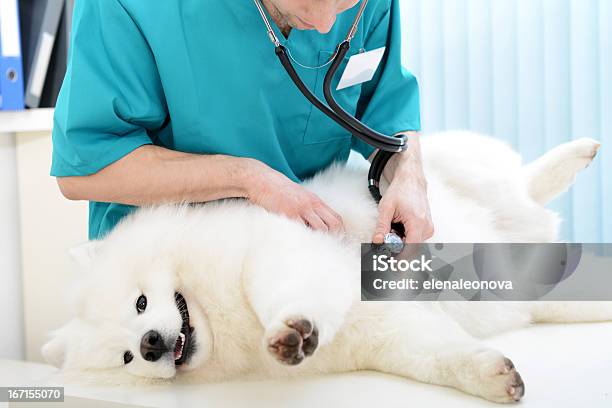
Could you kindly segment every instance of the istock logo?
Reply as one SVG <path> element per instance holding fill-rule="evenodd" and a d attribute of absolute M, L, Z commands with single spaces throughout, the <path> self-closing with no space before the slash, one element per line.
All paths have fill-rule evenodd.
<path fill-rule="evenodd" d="M 420 258 L 408 260 L 404 259 L 396 259 L 387 255 L 377 255 L 373 256 L 373 272 L 380 272 L 433 272 L 431 265 L 433 259 L 428 259 L 423 253 Z"/>

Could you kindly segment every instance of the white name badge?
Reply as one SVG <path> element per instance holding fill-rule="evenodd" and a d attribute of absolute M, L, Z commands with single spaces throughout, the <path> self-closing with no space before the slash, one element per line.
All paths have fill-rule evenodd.
<path fill-rule="evenodd" d="M 339 90 L 370 81 L 374 76 L 383 57 L 386 47 L 382 47 L 374 50 L 357 54 L 351 57 L 338 85 L 337 90 Z"/>

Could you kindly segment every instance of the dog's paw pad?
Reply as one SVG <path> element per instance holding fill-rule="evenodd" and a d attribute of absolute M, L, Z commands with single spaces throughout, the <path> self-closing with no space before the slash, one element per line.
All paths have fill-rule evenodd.
<path fill-rule="evenodd" d="M 491 379 L 491 385 L 493 389 L 498 389 L 502 388 L 504 391 L 503 396 L 498 400 L 501 402 L 519 402 L 525 393 L 525 385 L 520 375 L 517 371 L 512 361 L 505 356 L 498 365 L 496 372 Z"/>
<path fill-rule="evenodd" d="M 295 320 L 291 319 L 286 322 L 287 326 L 294 329 L 299 333 L 303 340 L 302 350 L 307 358 L 312 355 L 316 349 L 318 345 L 318 331 L 311 321 L 306 319 L 301 319 Z"/>
<path fill-rule="evenodd" d="M 525 386 L 523 381 L 520 375 L 516 370 L 512 369 L 507 375 L 506 382 L 506 391 L 509 397 L 514 401 L 520 401 L 525 393 Z"/>
<path fill-rule="evenodd" d="M 493 350 L 483 350 L 474 355 L 474 362 L 480 375 L 475 376 L 476 381 L 469 389 L 473 394 L 481 396 L 491 401 L 502 403 L 519 402 L 525 394 L 525 385 L 513 362 L 500 353 Z"/>
<path fill-rule="evenodd" d="M 307 357 L 311 356 L 317 348 L 318 342 L 318 331 L 316 327 L 310 320 L 303 318 L 290 318 L 285 321 L 283 327 L 275 332 L 268 340 L 268 350 L 279 362 L 289 365 L 296 365 L 300 363 Z"/>
<path fill-rule="evenodd" d="M 501 368 L 499 374 L 507 374 L 511 372 L 511 371 L 515 369 L 513 362 L 508 358 L 506 357 L 503 358 L 503 363 L 501 366 Z"/>

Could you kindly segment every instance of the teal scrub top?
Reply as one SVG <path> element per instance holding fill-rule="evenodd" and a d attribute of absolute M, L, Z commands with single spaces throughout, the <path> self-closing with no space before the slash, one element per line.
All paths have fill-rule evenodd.
<path fill-rule="evenodd" d="M 152 144 L 179 151 L 202 154 L 220 154 L 258 159 L 297 182 L 312 176 L 335 161 L 346 161 L 352 148 L 367 158 L 374 150 L 355 138 L 311 105 L 296 88 L 276 57 L 264 25 L 252 0 L 155 0 L 89 0 L 76 2 L 68 70 L 58 100 L 54 117 L 52 175 L 58 177 L 92 175 L 141 146 Z M 348 55 L 337 75 L 337 84 L 350 55 L 387 46 L 385 56 L 373 80 L 335 92 L 338 101 L 346 110 L 374 129 L 389 135 L 420 128 L 418 85 L 415 78 L 401 66 L 400 0 L 370 0 Z M 357 6 L 339 15 L 329 34 L 294 29 L 286 40 L 275 25 L 278 37 L 300 63 L 310 66 L 320 66 L 330 59 L 337 44 L 344 39 L 358 10 Z M 135 208 L 117 203 L 90 202 L 89 211 L 89 239 L 101 238 Z M 308 69 L 295 66 L 303 80 L 323 100 L 322 83 L 328 68 Z"/>

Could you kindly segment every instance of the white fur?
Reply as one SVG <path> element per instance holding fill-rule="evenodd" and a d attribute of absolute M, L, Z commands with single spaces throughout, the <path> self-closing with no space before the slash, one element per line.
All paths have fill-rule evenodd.
<path fill-rule="evenodd" d="M 199 206 L 170 206 L 142 209 L 125 220 L 103 241 L 81 249 L 81 262 L 91 269 L 73 293 L 77 317 L 56 333 L 42 351 L 48 360 L 81 378 L 88 372 L 98 381 L 123 382 L 170 377 L 197 382 L 227 379 L 242 375 L 275 377 L 370 369 L 379 370 L 435 384 L 451 386 L 494 401 L 509 402 L 522 397 L 520 376 L 501 352 L 484 348 L 476 338 L 527 325 L 533 321 L 583 321 L 612 320 L 612 304 L 569 304 L 385 303 L 359 302 L 359 242 L 370 241 L 378 212 L 366 189 L 365 167 L 334 166 L 304 184 L 344 217 L 346 238 L 311 231 L 304 226 L 241 201 L 230 200 Z M 541 205 L 570 186 L 576 173 L 590 163 L 597 150 L 597 143 L 586 138 L 560 147 L 526 168 L 518 155 L 503 143 L 476 134 L 454 132 L 426 137 L 422 146 L 435 229 L 434 242 L 551 242 L 557 240 L 559 217 Z M 186 297 L 199 348 L 188 365 L 175 370 L 172 355 L 155 362 L 145 361 L 137 351 L 143 334 L 153 328 L 174 342 L 182 324 L 172 296 L 176 290 Z M 267 347 L 293 330 L 295 320 L 311 321 L 318 330 L 319 348 L 296 366 L 281 365 Z M 139 316 L 133 307 L 140 293 L 147 295 L 149 307 Z M 128 349 L 134 353 L 134 361 L 124 366 L 122 355 Z M 308 332 L 302 341 L 314 338 Z"/>

